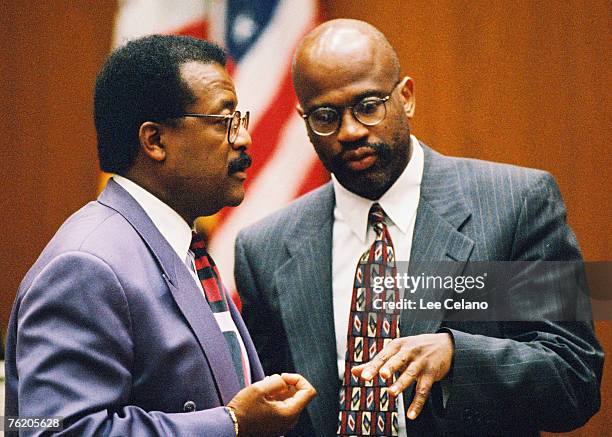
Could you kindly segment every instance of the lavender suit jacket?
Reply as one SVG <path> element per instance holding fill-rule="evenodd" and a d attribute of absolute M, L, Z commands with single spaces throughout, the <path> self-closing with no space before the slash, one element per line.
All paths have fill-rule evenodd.
<path fill-rule="evenodd" d="M 10 318 L 6 354 L 6 416 L 61 416 L 65 418 L 63 435 L 149 436 L 154 435 L 187 436 L 191 435 L 234 436 L 232 421 L 223 407 L 240 389 L 226 343 L 210 309 L 186 267 L 135 200 L 112 179 L 97 201 L 91 202 L 67 219 L 22 281 Z M 230 303 L 232 316 L 243 338 L 250 360 L 253 382 L 263 378 L 263 371 L 250 337 L 234 305 Z M 43 430 L 31 431 L 31 435 L 38 435 Z"/>

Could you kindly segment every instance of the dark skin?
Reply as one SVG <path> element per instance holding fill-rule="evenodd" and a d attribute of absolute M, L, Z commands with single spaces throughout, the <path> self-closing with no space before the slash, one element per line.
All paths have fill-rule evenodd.
<path fill-rule="evenodd" d="M 214 214 L 225 206 L 238 206 L 244 197 L 243 183 L 246 178 L 246 165 L 238 168 L 231 165 L 247 150 L 251 143 L 250 134 L 242 127 L 234 144 L 229 144 L 227 136 L 227 123 L 209 119 L 181 118 L 173 122 L 161 123 L 147 121 L 141 125 L 139 130 L 140 150 L 134 165 L 125 175 L 173 208 L 188 223 L 192 223 L 197 217 Z M 227 406 L 234 408 L 241 436 L 276 436 L 284 434 L 294 427 L 301 412 L 317 393 L 305 378 L 297 374 L 283 374 L 270 376 L 239 391 Z M 232 79 L 221 65 L 190 62 L 182 65 L 181 76 L 196 97 L 196 102 L 186 108 L 185 112 L 209 114 L 230 114 L 236 109 L 237 99 Z"/>
<path fill-rule="evenodd" d="M 353 26 L 354 20 L 335 20 L 318 27 L 306 37 L 296 52 L 293 73 L 295 89 L 299 99 L 298 113 L 307 114 L 320 107 L 333 107 L 342 112 L 340 130 L 329 136 L 319 136 L 307 126 L 309 136 L 321 161 L 346 189 L 363 197 L 374 200 L 379 198 L 389 189 L 405 168 L 410 158 L 410 128 L 408 122 L 414 112 L 415 103 L 412 79 L 407 77 L 399 80 L 399 71 L 395 69 L 389 52 L 380 49 L 368 35 Z M 382 98 L 388 95 L 391 99 L 386 103 L 387 113 L 385 119 L 377 126 L 365 126 L 355 119 L 350 110 L 341 108 L 355 104 L 364 97 L 373 96 Z"/>
<path fill-rule="evenodd" d="M 355 119 L 349 109 L 343 109 L 339 130 L 330 136 L 319 136 L 306 124 L 311 142 L 324 165 L 346 189 L 370 200 L 377 200 L 391 187 L 406 167 L 411 156 L 409 122 L 415 113 L 414 81 L 406 76 L 393 88 L 399 76 L 399 64 L 394 50 L 378 30 L 362 21 L 341 19 L 329 21 L 316 28 L 304 38 L 294 57 L 293 74 L 294 84 L 299 101 L 298 112 L 302 115 L 322 106 L 340 108 L 352 105 L 365 96 L 391 96 L 386 105 L 387 111 L 385 119 L 376 126 L 365 126 Z M 393 339 L 372 361 L 352 368 L 353 375 L 369 381 L 379 374 L 385 379 L 396 373 L 400 376 L 390 389 L 392 395 L 397 396 L 416 382 L 415 396 L 408 410 L 408 418 L 414 419 L 420 414 L 431 391 L 433 383 L 444 378 L 451 368 L 454 346 L 449 333 L 436 333 Z"/>
<path fill-rule="evenodd" d="M 126 175 L 169 205 L 190 224 L 198 217 L 212 215 L 225 206 L 238 206 L 244 197 L 243 183 L 246 178 L 245 169 L 229 174 L 230 163 L 247 151 L 251 144 L 250 134 L 242 127 L 235 143 L 230 145 L 227 139 L 227 126 L 226 121 L 186 117 L 163 123 L 147 121 L 140 126 L 139 135 L 141 147 L 135 163 Z M 198 62 L 190 62 L 182 65 L 181 76 L 196 97 L 196 101 L 185 108 L 185 112 L 209 114 L 231 114 L 236 108 L 238 102 L 232 79 L 224 68 L 217 64 L 205 64 Z"/>
<path fill-rule="evenodd" d="M 239 427 L 239 435 L 249 437 L 277 436 L 285 433 L 292 429 L 298 421 L 300 413 L 316 394 L 315 390 L 305 378 L 298 374 L 284 373 L 280 375 L 275 374 L 253 384 L 240 391 L 228 404 L 235 412 Z"/>

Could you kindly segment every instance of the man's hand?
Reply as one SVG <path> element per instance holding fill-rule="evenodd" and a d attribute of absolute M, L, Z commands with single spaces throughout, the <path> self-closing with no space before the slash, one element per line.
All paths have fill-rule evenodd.
<path fill-rule="evenodd" d="M 369 362 L 352 368 L 352 374 L 365 380 L 369 381 L 378 374 L 386 379 L 398 372 L 399 376 L 389 390 L 391 395 L 397 396 L 417 380 L 414 398 L 408 410 L 408 418 L 415 419 L 420 413 L 429 395 L 433 384 L 446 376 L 450 369 L 454 351 L 454 346 L 450 333 L 437 333 L 398 338 L 393 340 Z"/>
<path fill-rule="evenodd" d="M 247 387 L 238 392 L 228 405 L 234 409 L 238 423 L 240 436 L 251 437 L 277 436 L 285 433 L 292 429 L 297 422 L 300 413 L 316 395 L 316 391 L 306 379 L 298 374 L 283 373 L 270 376 Z"/>

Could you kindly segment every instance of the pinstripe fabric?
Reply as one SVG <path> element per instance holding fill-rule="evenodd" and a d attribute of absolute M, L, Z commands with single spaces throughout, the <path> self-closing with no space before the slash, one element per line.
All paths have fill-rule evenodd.
<path fill-rule="evenodd" d="M 447 322 L 442 311 L 427 320 L 418 320 L 416 312 L 402 312 L 399 333 L 404 336 L 436 331 L 443 328 L 453 335 L 456 347 L 452 371 L 446 381 L 449 397 L 445 407 L 441 403 L 440 385 L 436 384 L 424 412 L 410 425 L 409 434 L 537 434 L 538 430 L 565 430 L 582 425 L 599 407 L 599 388 L 603 355 L 590 324 L 584 323 L 520 322 Z M 266 372 L 298 371 L 312 382 L 318 393 L 291 436 L 333 436 L 338 411 L 335 402 L 338 390 L 331 292 L 331 249 L 334 194 L 330 183 L 298 200 L 287 208 L 242 231 L 236 242 L 235 278 L 243 301 L 243 313 Z M 410 260 L 409 273 L 417 274 L 433 261 L 455 261 L 452 274 L 464 271 L 471 261 L 549 260 L 581 260 L 576 238 L 565 222 L 566 212 L 556 183 L 550 175 L 542 171 L 469 159 L 445 157 L 424 146 L 425 164 Z M 516 311 L 538 314 L 541 308 L 532 308 L 519 300 L 508 299 Z M 404 393 L 404 406 L 409 406 L 411 393 Z M 545 285 L 551 278 L 541 278 Z M 444 299 L 443 294 L 431 298 Z"/>

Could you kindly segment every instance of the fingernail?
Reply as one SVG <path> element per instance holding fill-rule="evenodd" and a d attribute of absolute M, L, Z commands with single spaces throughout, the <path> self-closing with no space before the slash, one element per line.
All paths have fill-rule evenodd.
<path fill-rule="evenodd" d="M 408 415 L 408 418 L 412 420 L 414 420 L 416 418 L 416 414 L 415 411 L 410 411 Z"/>
<path fill-rule="evenodd" d="M 390 390 L 390 391 L 393 396 L 397 396 L 398 388 L 395 386 L 391 386 L 389 390 Z"/>
<path fill-rule="evenodd" d="M 389 376 L 389 370 L 386 368 L 382 368 L 380 372 L 380 375 L 384 378 L 388 378 Z"/>
<path fill-rule="evenodd" d="M 371 372 L 368 370 L 364 370 L 362 373 L 362 378 L 365 379 L 370 379 L 372 376 Z"/>

